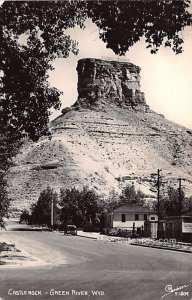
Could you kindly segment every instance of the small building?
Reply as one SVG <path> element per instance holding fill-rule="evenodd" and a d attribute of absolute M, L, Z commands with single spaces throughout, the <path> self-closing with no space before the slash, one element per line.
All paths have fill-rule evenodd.
<path fill-rule="evenodd" d="M 165 218 L 165 234 L 166 238 L 176 239 L 177 241 L 188 242 L 192 243 L 192 217 L 190 216 L 172 216 Z"/>
<path fill-rule="evenodd" d="M 105 223 L 105 227 L 118 228 L 123 228 L 128 229 L 133 228 L 133 226 L 136 228 L 144 228 L 144 222 L 147 221 L 151 221 L 155 222 L 158 218 L 156 213 L 155 211 L 148 208 L 135 205 L 123 205 L 109 213 L 106 214 Z"/>

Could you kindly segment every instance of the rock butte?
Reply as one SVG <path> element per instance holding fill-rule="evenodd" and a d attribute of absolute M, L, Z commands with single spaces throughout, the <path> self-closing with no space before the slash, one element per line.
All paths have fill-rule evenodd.
<path fill-rule="evenodd" d="M 151 111 L 145 100 L 144 94 L 140 90 L 140 68 L 129 62 L 107 61 L 89 58 L 79 61 L 77 66 L 78 76 L 78 99 L 73 106 L 63 109 L 62 115 L 50 123 L 51 139 L 42 136 L 39 141 L 35 143 L 27 141 L 18 154 L 14 159 L 14 165 L 10 170 L 8 176 L 8 188 L 12 202 L 12 208 L 15 212 L 24 208 L 29 208 L 31 203 L 37 201 L 40 192 L 48 186 L 53 187 L 57 192 L 61 188 L 69 188 L 74 187 L 81 188 L 86 185 L 93 189 L 104 198 L 108 196 L 109 192 L 114 188 L 118 193 L 125 184 L 134 182 L 135 186 L 148 195 L 147 199 L 155 199 L 156 195 L 155 184 L 157 178 L 156 174 L 158 168 L 162 169 L 163 180 L 174 186 L 178 186 L 178 177 L 185 178 L 185 191 L 187 195 L 192 195 L 192 173 L 191 169 L 192 161 L 192 131 L 165 119 L 162 115 Z"/>
<path fill-rule="evenodd" d="M 101 109 L 108 104 L 115 104 L 120 107 L 123 107 L 129 109 L 134 109 L 138 111 L 149 112 L 149 107 L 145 101 L 144 94 L 140 90 L 140 68 L 131 63 L 125 62 L 109 61 L 105 61 L 97 59 L 83 59 L 78 62 L 77 70 L 78 72 L 78 100 L 76 104 L 79 104 L 81 107 L 90 108 L 94 106 Z"/>

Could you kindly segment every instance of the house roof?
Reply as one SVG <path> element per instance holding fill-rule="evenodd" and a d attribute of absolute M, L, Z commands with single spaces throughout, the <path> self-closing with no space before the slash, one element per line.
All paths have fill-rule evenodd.
<path fill-rule="evenodd" d="M 133 205 L 124 205 L 119 207 L 114 210 L 113 209 L 113 213 L 147 213 L 156 214 L 156 212 L 155 211 L 150 209 L 146 207 L 139 206 Z"/>

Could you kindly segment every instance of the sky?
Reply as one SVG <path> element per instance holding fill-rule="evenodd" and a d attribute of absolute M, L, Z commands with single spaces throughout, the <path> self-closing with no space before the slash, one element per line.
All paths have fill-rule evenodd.
<path fill-rule="evenodd" d="M 192 28 L 186 28 L 182 34 L 184 41 L 183 48 L 184 52 L 176 56 L 170 48 L 161 47 L 158 53 L 154 55 L 150 53 L 149 49 L 146 49 L 146 45 L 144 39 L 136 43 L 127 53 L 125 57 L 141 68 L 141 91 L 145 93 L 146 102 L 152 110 L 162 114 L 168 119 L 184 126 L 188 128 L 192 128 L 192 61 L 191 57 L 192 53 Z M 89 19 L 86 23 L 86 29 L 81 29 L 77 28 L 68 30 L 72 38 L 79 42 L 79 54 L 76 56 L 72 54 L 66 59 L 58 59 L 53 63 L 55 70 L 51 72 L 49 80 L 52 85 L 63 91 L 64 94 L 61 96 L 62 108 L 72 105 L 77 99 L 77 73 L 76 69 L 78 60 L 82 58 L 100 58 L 109 57 L 117 59 L 113 51 L 106 48 L 106 45 L 99 38 L 99 33 L 97 28 Z M 61 112 L 54 112 L 51 117 L 52 119 L 59 115 Z"/>

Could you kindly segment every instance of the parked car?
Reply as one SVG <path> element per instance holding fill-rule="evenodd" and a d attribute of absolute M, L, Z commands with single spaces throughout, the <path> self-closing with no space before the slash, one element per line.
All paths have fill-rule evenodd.
<path fill-rule="evenodd" d="M 75 225 L 67 225 L 64 231 L 64 235 L 68 234 L 66 235 L 70 234 L 73 235 L 77 235 L 77 229 Z"/>

